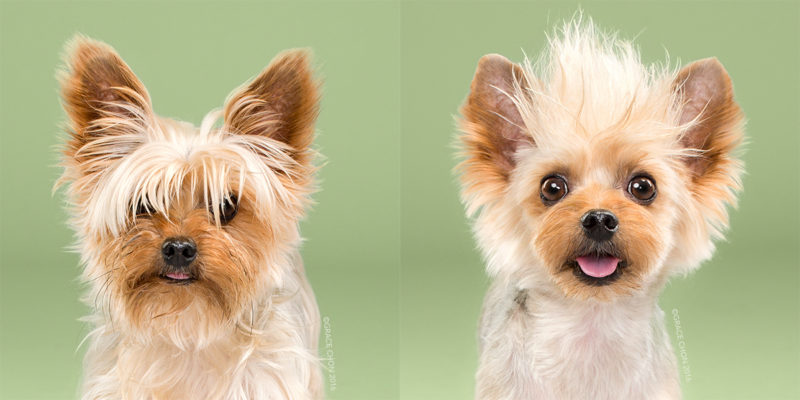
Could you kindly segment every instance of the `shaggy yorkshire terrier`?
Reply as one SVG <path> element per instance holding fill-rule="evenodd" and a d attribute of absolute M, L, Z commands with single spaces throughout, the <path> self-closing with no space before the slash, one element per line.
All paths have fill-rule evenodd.
<path fill-rule="evenodd" d="M 461 119 L 463 160 L 459 167 L 467 213 L 476 216 L 473 228 L 493 282 L 486 297 L 480 323 L 480 365 L 477 374 L 476 399 L 674 399 L 680 397 L 678 370 L 657 298 L 671 275 L 684 275 L 712 256 L 715 240 L 727 226 L 727 205 L 734 205 L 743 165 L 735 154 L 743 138 L 743 115 L 734 99 L 730 77 L 717 59 L 698 60 L 677 71 L 664 67 L 643 65 L 632 43 L 599 32 L 591 23 L 571 22 L 549 42 L 549 48 L 537 63 L 514 64 L 500 55 L 487 55 L 480 60 Z"/>
<path fill-rule="evenodd" d="M 83 399 L 317 399 L 323 395 L 317 351 L 319 312 L 298 253 L 298 222 L 310 202 L 314 172 L 312 143 L 318 107 L 318 87 L 303 51 L 281 53 L 258 77 L 232 94 L 222 112 L 211 112 L 199 127 L 155 115 L 146 88 L 110 46 L 79 36 L 68 45 L 67 67 L 60 77 L 70 137 L 64 147 L 61 183 L 68 184 L 67 196 L 89 291 L 84 299 L 94 312 L 88 319 L 93 327 L 85 360 Z"/>

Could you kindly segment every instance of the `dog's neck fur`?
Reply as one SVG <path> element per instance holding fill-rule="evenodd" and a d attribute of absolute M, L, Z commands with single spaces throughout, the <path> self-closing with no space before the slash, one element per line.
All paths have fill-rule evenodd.
<path fill-rule="evenodd" d="M 539 286 L 527 284 L 522 280 L 497 276 L 486 297 L 480 325 L 481 359 L 475 397 L 479 399 L 618 399 L 623 398 L 672 399 L 680 397 L 676 363 L 655 294 L 638 293 L 612 302 L 572 299 Z"/>
<path fill-rule="evenodd" d="M 105 313 L 97 313 L 88 319 L 96 327 L 90 335 L 90 344 L 87 350 L 83 399 L 195 399 L 198 393 L 204 393 L 204 398 L 225 400 L 266 399 L 317 399 L 321 397 L 321 377 L 317 355 L 309 350 L 316 349 L 319 330 L 317 305 L 300 264 L 295 275 L 279 295 L 266 290 L 251 310 L 244 310 L 235 323 L 222 328 L 203 344 L 190 343 L 185 348 L 166 337 L 148 337 L 146 342 L 119 326 Z M 286 332 L 298 332 L 287 336 Z"/>

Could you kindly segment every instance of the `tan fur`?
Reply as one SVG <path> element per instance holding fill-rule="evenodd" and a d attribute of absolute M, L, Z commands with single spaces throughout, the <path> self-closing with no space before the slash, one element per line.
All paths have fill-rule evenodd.
<path fill-rule="evenodd" d="M 143 84 L 109 45 L 79 36 L 68 45 L 67 69 L 60 74 L 70 137 L 64 148 L 62 184 L 68 185 L 67 195 L 89 290 L 84 299 L 94 312 L 87 319 L 93 326 L 85 361 L 83 399 L 251 399 L 256 398 L 317 399 L 323 395 L 317 352 L 319 314 L 297 250 L 300 240 L 297 223 L 310 203 L 314 174 L 312 143 L 319 96 L 305 53 L 297 50 L 279 55 L 254 81 L 235 91 L 226 103 L 222 127 L 214 125 L 220 112 L 211 112 L 199 128 L 155 115 Z M 191 238 L 197 245 L 197 258 L 187 267 L 196 280 L 186 285 L 164 280 L 161 247 L 167 238 Z M 229 223 L 221 222 L 222 201 L 230 195 L 238 198 L 238 213 Z M 151 212 L 136 215 L 141 203 Z"/>
<path fill-rule="evenodd" d="M 498 55 L 486 55 L 479 63 L 461 118 L 463 160 L 459 166 L 463 199 L 469 215 L 477 215 L 474 230 L 494 283 L 486 298 L 481 324 L 481 366 L 478 374 L 477 399 L 556 398 L 675 398 L 680 396 L 674 359 L 656 299 L 670 275 L 684 274 L 712 255 L 713 242 L 727 225 L 727 206 L 735 203 L 743 166 L 736 153 L 743 137 L 743 116 L 733 97 L 730 78 L 716 59 L 696 61 L 678 72 L 664 66 L 643 66 L 633 45 L 578 19 L 566 24 L 537 63 L 515 64 Z M 617 267 L 618 279 L 601 286 L 587 284 L 574 263 L 588 243 L 579 221 L 588 210 L 610 210 L 619 220 L 619 229 L 606 245 L 615 250 L 624 263 Z M 564 177 L 570 189 L 565 197 L 553 204 L 545 204 L 540 197 L 541 181 L 552 173 Z M 626 190 L 631 179 L 643 173 L 654 178 L 657 197 L 649 204 L 640 203 Z"/>

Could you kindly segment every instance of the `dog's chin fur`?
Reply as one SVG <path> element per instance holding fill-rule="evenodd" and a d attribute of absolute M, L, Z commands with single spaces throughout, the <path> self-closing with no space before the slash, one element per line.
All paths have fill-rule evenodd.
<path fill-rule="evenodd" d="M 318 104 L 318 89 L 303 51 L 287 52 L 277 57 L 258 77 L 233 93 L 222 112 L 211 112 L 199 127 L 155 115 L 143 85 L 110 46 L 79 36 L 68 47 L 67 69 L 61 74 L 64 107 L 70 117 L 63 161 L 64 173 L 59 183 L 67 186 L 67 197 L 84 269 L 83 278 L 89 288 L 84 300 L 92 310 L 84 372 L 83 399 L 318 399 L 323 393 L 317 346 L 319 327 L 318 309 L 297 249 L 301 241 L 298 226 L 314 189 L 311 144 Z M 186 238 L 196 245 L 196 257 L 185 267 L 169 266 L 162 254 L 162 245 L 172 238 Z M 225 199 L 235 199 L 236 215 L 225 217 Z M 189 279 L 169 279 L 170 268 L 179 268 Z"/>
<path fill-rule="evenodd" d="M 578 19 L 549 40 L 549 48 L 537 63 L 514 64 L 497 54 L 482 58 L 462 113 L 460 138 L 463 160 L 458 168 L 462 183 L 462 197 L 469 215 L 475 215 L 474 232 L 493 282 L 485 299 L 480 325 L 480 358 L 476 394 L 477 399 L 559 399 L 680 398 L 680 388 L 676 364 L 657 298 L 670 276 L 686 274 L 712 255 L 713 242 L 727 226 L 727 205 L 734 205 L 743 167 L 736 154 L 743 137 L 743 117 L 733 97 L 729 76 L 715 59 L 694 62 L 679 71 L 667 67 L 643 66 L 633 45 Z M 608 210 L 618 218 L 618 230 L 610 241 L 598 245 L 587 238 L 580 223 L 582 216 L 592 209 Z M 610 253 L 621 260 L 612 276 L 594 279 L 582 273 L 575 260 L 588 252 Z M 636 199 L 627 189 L 632 178 L 643 174 L 655 180 L 656 197 L 648 202 Z M 558 200 L 545 202 L 540 195 L 543 179 L 554 174 L 565 178 L 569 190 Z"/>
<path fill-rule="evenodd" d="M 293 398 L 314 399 L 322 397 L 321 378 L 316 353 L 319 316 L 313 294 L 303 275 L 302 264 L 298 257 L 294 261 L 281 289 L 274 288 L 255 295 L 248 304 L 231 316 L 225 316 L 216 304 L 210 304 L 203 297 L 196 297 L 176 311 L 153 303 L 146 304 L 143 311 L 162 312 L 166 314 L 139 322 L 140 326 L 124 325 L 133 322 L 123 317 L 117 319 L 98 313 L 86 319 L 96 328 L 89 334 L 84 370 L 84 399 L 126 398 L 193 399 L 202 394 L 202 398 L 217 399 Z M 176 290 L 191 290 L 189 285 Z"/>

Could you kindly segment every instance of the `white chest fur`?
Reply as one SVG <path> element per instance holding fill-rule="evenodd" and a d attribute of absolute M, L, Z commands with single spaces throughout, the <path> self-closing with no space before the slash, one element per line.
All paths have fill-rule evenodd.
<path fill-rule="evenodd" d="M 480 327 L 481 352 L 476 391 L 476 399 L 673 399 L 681 397 L 675 360 L 663 321 L 663 312 L 658 308 L 655 298 L 632 298 L 620 299 L 613 303 L 589 302 L 550 297 L 530 289 L 523 290 L 511 285 L 495 283 L 486 296 Z"/>

